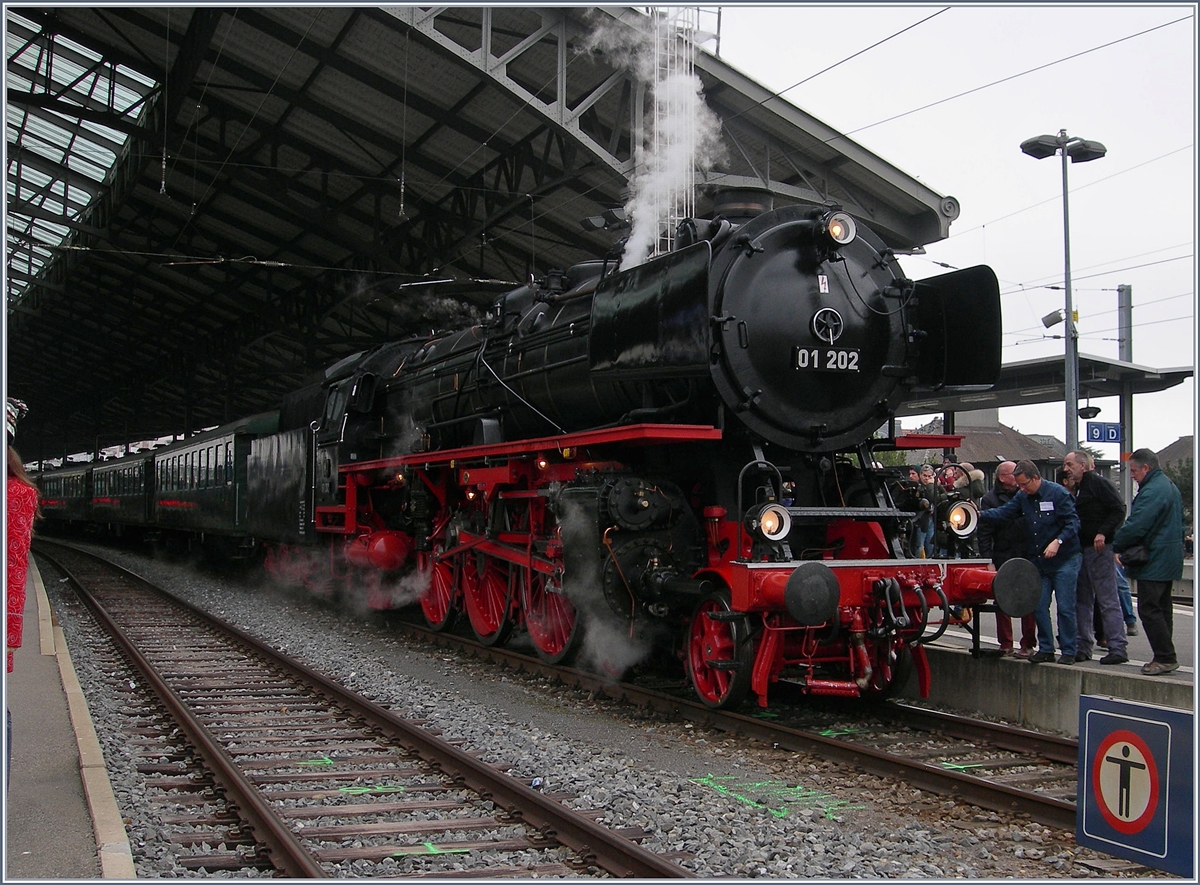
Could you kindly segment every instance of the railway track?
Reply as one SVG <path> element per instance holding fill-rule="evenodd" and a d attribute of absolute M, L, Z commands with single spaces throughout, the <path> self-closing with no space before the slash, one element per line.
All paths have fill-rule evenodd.
<path fill-rule="evenodd" d="M 566 795 L 544 794 L 415 722 L 381 708 L 236 628 L 193 607 L 106 560 L 72 548 L 39 542 L 34 551 L 64 573 L 137 675 L 127 699 L 138 724 L 129 730 L 129 745 L 158 801 L 172 810 L 163 819 L 180 851 L 179 864 L 189 869 L 234 872 L 256 870 L 291 877 L 313 878 L 344 874 L 351 864 L 354 875 L 527 877 L 532 876 L 688 878 L 693 875 L 670 859 L 638 846 L 641 830 L 612 831 L 596 822 L 603 812 L 579 812 L 561 803 Z"/>
<path fill-rule="evenodd" d="M 404 622 L 396 626 L 427 641 L 523 672 L 552 679 L 588 692 L 723 732 L 751 737 L 773 747 L 808 753 L 878 775 L 895 778 L 930 792 L 951 796 L 989 810 L 1028 815 L 1032 820 L 1069 830 L 1074 830 L 1078 744 L 1075 740 L 996 723 L 927 710 L 901 703 L 851 704 L 805 699 L 799 705 L 772 704 L 772 718 L 759 717 L 750 707 L 738 712 L 713 710 L 692 699 L 682 677 L 676 686 L 652 687 L 636 682 L 615 683 L 595 673 L 549 664 L 511 649 L 481 646 L 472 639 L 450 633 L 435 633 L 420 625 Z"/>

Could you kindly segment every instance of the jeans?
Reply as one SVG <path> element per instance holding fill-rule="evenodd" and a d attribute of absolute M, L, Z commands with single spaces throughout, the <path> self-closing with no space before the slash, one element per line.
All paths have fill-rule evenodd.
<path fill-rule="evenodd" d="M 1126 626 L 1136 625 L 1137 617 L 1134 611 L 1130 584 L 1121 565 L 1116 563 L 1116 575 L 1118 594 L 1123 616 Z"/>
<path fill-rule="evenodd" d="M 1050 616 L 1050 607 L 1052 600 L 1056 603 L 1060 650 L 1061 654 L 1073 659 L 1076 652 L 1077 625 L 1076 620 L 1076 585 L 1082 561 L 1082 553 L 1077 553 L 1059 565 L 1056 571 L 1042 573 L 1042 594 L 1035 616 L 1038 628 L 1038 652 L 1054 653 L 1054 628 Z"/>
<path fill-rule="evenodd" d="M 918 522 L 914 521 L 911 533 L 911 556 L 919 558 L 920 551 L 924 550 L 924 558 L 930 559 L 934 557 L 934 543 L 935 527 L 931 519 L 927 528 L 922 528 Z"/>

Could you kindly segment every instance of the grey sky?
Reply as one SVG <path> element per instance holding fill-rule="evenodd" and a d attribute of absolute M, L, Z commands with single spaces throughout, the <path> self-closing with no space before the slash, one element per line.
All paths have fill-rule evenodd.
<path fill-rule="evenodd" d="M 959 267 L 989 263 L 1000 277 L 1005 317 L 1004 362 L 1064 354 L 1063 340 L 1049 338 L 1039 319 L 1063 303 L 1063 270 L 1061 163 L 1057 157 L 1037 161 L 1017 147 L 1025 138 L 1059 131 L 1104 143 L 1107 157 L 1069 168 L 1073 292 L 1082 354 L 1117 357 L 1117 285 L 1133 286 L 1133 362 L 1159 368 L 1196 365 L 1196 158 L 1196 4 L 968 6 L 835 6 L 725 6 L 722 17 L 721 58 L 772 88 L 783 90 L 829 67 L 834 68 L 785 93 L 789 100 L 936 190 L 958 198 L 963 210 L 948 239 L 903 263 L 914 279 L 943 272 L 935 261 Z M 1171 391 L 1134 398 L 1134 445 L 1160 449 L 1195 430 L 1195 387 L 1192 380 Z M 1053 404 L 1002 410 L 1000 420 L 1025 432 L 1064 435 L 1064 406 Z M 1116 399 L 1095 399 L 1103 420 L 1117 421 Z M 1100 447 L 1110 458 L 1119 454 L 1113 445 Z"/>

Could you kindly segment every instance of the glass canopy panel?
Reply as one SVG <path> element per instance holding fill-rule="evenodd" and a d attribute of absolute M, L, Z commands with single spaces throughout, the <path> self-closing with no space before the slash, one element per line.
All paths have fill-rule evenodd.
<path fill-rule="evenodd" d="M 69 112 L 19 101 L 23 94 L 128 119 L 132 124 L 141 122 L 158 90 L 158 83 L 128 68 L 106 62 L 100 54 L 64 37 L 44 33 L 40 25 L 10 11 L 5 14 L 6 42 L 6 82 L 10 98 L 6 111 L 7 168 L 6 261 L 7 305 L 10 310 L 18 307 L 35 284 L 72 243 L 74 231 L 70 223 L 85 221 L 93 203 L 104 194 L 118 164 L 126 155 L 131 137 L 98 122 L 80 120 Z"/>

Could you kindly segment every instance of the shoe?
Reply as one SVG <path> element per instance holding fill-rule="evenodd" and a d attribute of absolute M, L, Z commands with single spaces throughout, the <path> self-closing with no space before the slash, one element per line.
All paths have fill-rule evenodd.
<path fill-rule="evenodd" d="M 1105 665 L 1109 665 L 1127 663 L 1129 657 L 1115 652 L 1111 652 L 1100 659 L 1100 664 Z"/>
<path fill-rule="evenodd" d="M 1073 656 L 1064 654 L 1059 657 L 1057 662 L 1060 664 L 1072 665 L 1079 660 L 1077 655 Z"/>
<path fill-rule="evenodd" d="M 1014 656 L 1014 650 L 1011 648 L 1005 648 L 1000 650 L 1001 657 L 1009 657 Z"/>
<path fill-rule="evenodd" d="M 1026 660 L 1032 657 L 1036 649 L 1023 647 L 1014 651 L 1013 654 L 1015 658 Z"/>
<path fill-rule="evenodd" d="M 1139 632 L 1136 621 L 1132 623 L 1126 623 L 1126 632 L 1128 636 L 1135 636 L 1139 634 Z"/>
<path fill-rule="evenodd" d="M 1106 640 L 1099 637 L 1096 641 L 1097 647 L 1108 649 L 1108 644 Z"/>
<path fill-rule="evenodd" d="M 1045 652 L 1039 651 L 1032 654 L 1028 659 L 1031 664 L 1037 664 L 1045 662 L 1052 662 L 1055 658 L 1053 652 Z"/>
<path fill-rule="evenodd" d="M 1085 662 L 1090 661 L 1094 658 L 1091 653 L 1086 653 L 1081 651 L 1074 654 L 1074 662 Z"/>
<path fill-rule="evenodd" d="M 1178 663 L 1171 663 L 1152 661 L 1144 665 L 1141 672 L 1145 675 L 1160 675 L 1178 669 Z"/>

